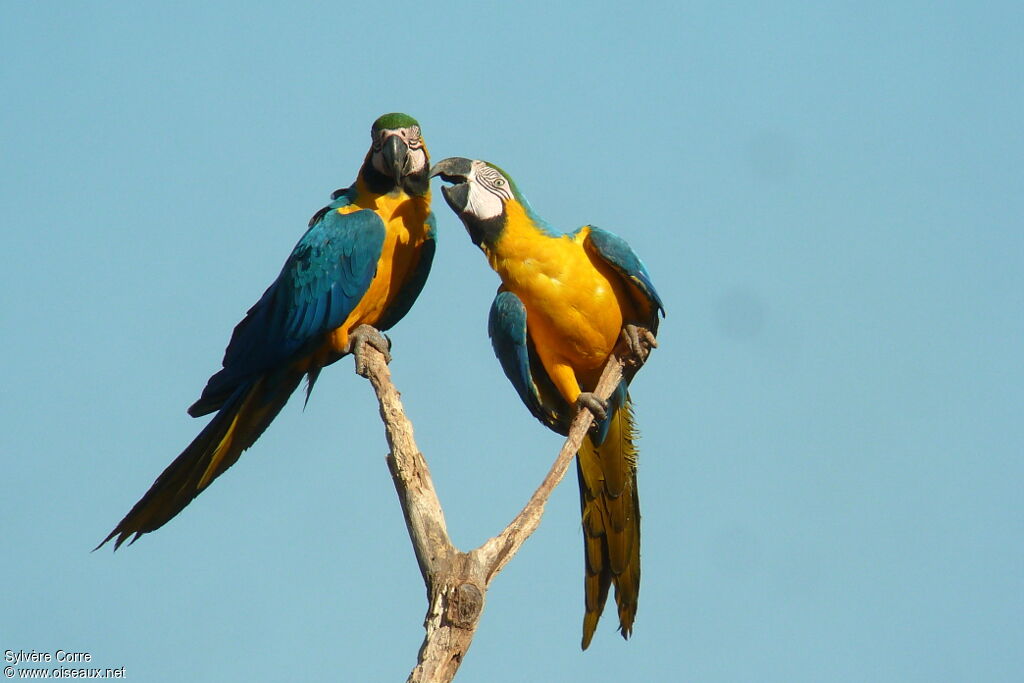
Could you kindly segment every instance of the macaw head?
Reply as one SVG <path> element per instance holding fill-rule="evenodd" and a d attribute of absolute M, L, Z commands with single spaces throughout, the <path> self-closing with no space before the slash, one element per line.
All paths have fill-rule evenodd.
<path fill-rule="evenodd" d="M 518 202 L 529 212 L 528 205 L 519 192 L 511 178 L 499 167 L 488 162 L 457 157 L 441 160 L 433 168 L 429 176 L 440 176 L 443 181 L 451 184 L 442 187 L 442 193 L 447 203 L 463 222 L 476 245 L 500 234 L 507 205 L 511 202 Z"/>
<path fill-rule="evenodd" d="M 411 194 L 423 195 L 429 188 L 429 156 L 423 140 L 419 123 L 409 115 L 401 113 L 390 113 L 379 117 L 373 124 L 371 130 L 372 145 L 364 163 L 363 172 L 370 189 L 376 192 L 385 193 L 401 189 Z"/>

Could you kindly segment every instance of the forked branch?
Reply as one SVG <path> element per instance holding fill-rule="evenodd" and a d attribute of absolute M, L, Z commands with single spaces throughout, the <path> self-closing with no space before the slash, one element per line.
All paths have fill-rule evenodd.
<path fill-rule="evenodd" d="M 539 525 L 546 504 L 552 492 L 565 475 L 593 421 L 590 411 L 581 410 L 573 420 L 566 440 L 548 474 L 521 511 L 501 533 L 468 553 L 461 552 L 452 543 L 447 531 L 442 507 L 435 491 L 426 461 L 415 445 L 412 424 L 406 416 L 383 355 L 375 348 L 363 349 L 364 374 L 370 381 L 377 396 L 390 450 L 387 459 L 428 595 L 429 603 L 425 621 L 426 636 L 420 650 L 417 664 L 408 678 L 409 683 L 445 683 L 452 680 L 468 649 L 481 615 L 487 590 L 491 582 Z M 607 400 L 623 377 L 624 365 L 618 352 L 610 357 L 594 393 Z"/>

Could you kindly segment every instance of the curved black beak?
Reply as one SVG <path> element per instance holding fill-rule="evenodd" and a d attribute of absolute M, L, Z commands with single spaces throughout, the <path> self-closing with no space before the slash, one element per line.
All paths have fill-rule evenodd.
<path fill-rule="evenodd" d="M 472 160 L 459 157 L 450 157 L 439 162 L 431 169 L 430 177 L 440 176 L 443 181 L 454 184 L 442 187 L 442 194 L 452 210 L 461 215 L 465 210 L 468 204 L 469 190 L 468 178 L 472 168 Z"/>
<path fill-rule="evenodd" d="M 468 179 L 472 166 L 472 160 L 459 157 L 451 157 L 442 160 L 433 166 L 430 175 L 431 177 L 440 176 L 444 181 L 454 183 L 464 182 Z"/>
<path fill-rule="evenodd" d="M 408 154 L 408 147 L 399 135 L 389 135 L 383 143 L 381 154 L 386 167 L 390 170 L 392 178 L 396 185 L 401 185 L 401 179 L 408 173 L 410 161 Z"/>

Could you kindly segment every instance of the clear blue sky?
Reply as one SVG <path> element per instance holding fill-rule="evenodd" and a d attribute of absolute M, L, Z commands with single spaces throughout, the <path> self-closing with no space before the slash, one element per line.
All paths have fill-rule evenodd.
<path fill-rule="evenodd" d="M 232 327 L 272 280 L 313 212 L 357 173 L 375 116 L 398 109 L 419 118 L 434 160 L 455 155 L 489 159 L 508 169 L 540 214 L 566 231 L 589 221 L 624 235 L 645 260 L 668 307 L 659 349 L 632 388 L 642 437 L 643 585 L 635 635 L 623 643 L 606 614 L 589 652 L 581 653 L 582 557 L 576 484 L 570 477 L 556 493 L 541 528 L 494 584 L 461 681 L 1012 681 L 1024 671 L 1024 169 L 1024 12 L 1020 3 L 660 3 L 624 9 L 625 3 L 343 3 L 6 3 L 0 9 L 0 182 L 3 340 L 0 649 L 89 651 L 96 666 L 121 667 L 134 681 L 404 680 L 421 642 L 425 595 L 383 458 L 386 446 L 370 388 L 345 360 L 325 372 L 306 410 L 294 399 L 255 447 L 167 527 L 118 552 L 89 553 L 204 423 L 184 414 L 218 364 Z M 528 415 L 492 357 L 485 317 L 498 280 L 438 195 L 440 244 L 432 276 L 415 310 L 394 330 L 394 371 L 460 548 L 469 549 L 501 529 L 540 481 L 561 442 Z"/>

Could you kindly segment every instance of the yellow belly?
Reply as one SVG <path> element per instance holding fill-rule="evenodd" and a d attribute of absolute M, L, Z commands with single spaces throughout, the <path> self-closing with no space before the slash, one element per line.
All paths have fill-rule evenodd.
<path fill-rule="evenodd" d="M 427 236 L 426 218 L 429 212 L 429 198 L 411 198 L 405 194 L 372 196 L 369 200 L 337 209 L 339 213 L 346 214 L 365 209 L 375 210 L 385 223 L 386 233 L 376 272 L 367 291 L 342 325 L 335 329 L 328 343 L 337 353 L 347 350 L 349 333 L 361 324 L 376 325 L 394 301 L 418 263 L 420 256 L 420 250 Z"/>
<path fill-rule="evenodd" d="M 581 249 L 567 249 L 554 268 L 535 262 L 526 262 L 514 270 L 506 286 L 518 295 L 526 307 L 529 332 L 542 356 L 550 356 L 568 364 L 578 371 L 588 370 L 602 365 L 614 347 L 622 326 L 622 314 L 612 283 L 590 263 Z"/>
<path fill-rule="evenodd" d="M 556 386 L 567 401 L 574 402 L 581 390 L 592 390 L 604 365 L 619 339 L 625 318 L 635 317 L 621 279 L 604 261 L 591 259 L 582 245 L 589 231 L 580 231 L 575 238 L 568 236 L 554 238 L 532 232 L 511 230 L 503 237 L 494 253 L 488 254 L 491 264 L 501 277 L 504 288 L 516 294 L 526 307 L 528 332 L 534 343 L 541 361 Z"/>

